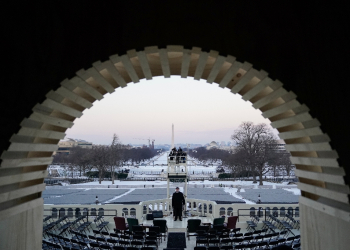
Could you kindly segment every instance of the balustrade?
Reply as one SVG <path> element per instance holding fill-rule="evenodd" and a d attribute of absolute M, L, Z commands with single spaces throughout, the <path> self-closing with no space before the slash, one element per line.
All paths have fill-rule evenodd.
<path fill-rule="evenodd" d="M 44 216 L 52 215 L 53 219 L 58 219 L 66 214 L 72 220 L 81 215 L 93 217 L 100 215 L 104 216 L 106 220 L 113 222 L 113 216 L 121 216 L 126 218 L 131 217 L 141 220 L 146 218 L 146 214 L 152 213 L 152 211 L 162 211 L 164 216 L 170 216 L 172 209 L 171 199 L 160 199 L 156 200 L 150 200 L 131 205 L 125 204 L 86 205 L 44 205 Z M 210 219 L 217 218 L 221 216 L 239 216 L 239 221 L 242 222 L 249 220 L 252 213 L 256 215 L 263 216 L 275 213 L 279 217 L 283 217 L 286 212 L 296 217 L 299 217 L 299 204 L 218 204 L 213 201 L 186 198 L 186 212 L 191 216 L 209 217 Z"/>

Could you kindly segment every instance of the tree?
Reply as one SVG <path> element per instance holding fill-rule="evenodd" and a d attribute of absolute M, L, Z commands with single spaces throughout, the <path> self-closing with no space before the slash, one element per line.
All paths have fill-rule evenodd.
<path fill-rule="evenodd" d="M 286 151 L 276 151 L 276 155 L 274 159 L 270 162 L 272 163 L 268 165 L 272 165 L 272 168 L 277 169 L 275 168 L 279 168 L 286 172 L 288 177 L 290 176 L 290 173 L 294 166 L 291 162 L 290 159 L 290 153 Z"/>
<path fill-rule="evenodd" d="M 92 148 L 92 162 L 93 164 L 97 169 L 99 173 L 99 184 L 101 184 L 103 178 L 107 168 L 109 161 L 108 156 L 109 158 L 109 150 L 108 148 L 110 147 L 103 145 L 93 145 Z"/>
<path fill-rule="evenodd" d="M 255 125 L 251 122 L 243 122 L 230 138 L 235 141 L 237 145 L 234 154 L 238 154 L 244 155 L 244 160 L 242 159 L 253 174 L 253 183 L 256 183 L 256 171 L 259 175 L 260 180 L 259 185 L 263 185 L 262 178 L 263 175 L 268 172 L 268 167 L 267 169 L 266 163 L 272 159 L 274 155 L 275 150 L 277 146 L 276 142 L 277 138 L 273 134 L 270 128 L 265 124 L 259 124 Z"/>
<path fill-rule="evenodd" d="M 237 149 L 231 153 L 223 162 L 223 164 L 227 166 L 236 179 L 238 173 L 240 177 L 243 174 L 249 174 L 250 173 L 249 164 L 246 152 L 245 150 L 241 150 Z"/>
<path fill-rule="evenodd" d="M 123 161 L 122 153 L 122 145 L 119 140 L 119 137 L 115 134 L 114 133 L 111 145 L 109 148 L 109 163 L 112 181 L 112 184 L 114 184 L 115 176 L 115 171 L 117 167 L 118 169 Z"/>
<path fill-rule="evenodd" d="M 196 148 L 196 153 L 193 152 L 193 150 L 190 150 L 189 153 L 190 156 L 204 162 L 209 163 L 223 162 L 230 154 L 228 151 L 220 149 L 214 148 L 208 150 L 204 147 L 198 147 L 200 148 Z"/>
<path fill-rule="evenodd" d="M 69 158 L 68 160 L 69 155 L 61 153 L 57 153 L 57 154 L 53 156 L 53 164 L 59 164 L 59 163 L 63 164 L 69 162 Z"/>
<path fill-rule="evenodd" d="M 72 147 L 70 151 L 69 157 L 69 161 L 79 172 L 79 174 L 80 178 L 82 176 L 82 172 L 85 173 L 91 161 L 91 156 L 90 152 L 91 150 L 87 148 L 77 147 Z"/>

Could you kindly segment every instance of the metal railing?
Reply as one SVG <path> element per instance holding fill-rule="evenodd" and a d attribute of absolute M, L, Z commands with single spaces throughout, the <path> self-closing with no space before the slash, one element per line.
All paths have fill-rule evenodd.
<path fill-rule="evenodd" d="M 65 211 L 62 211 L 60 208 L 62 208 L 63 207 L 57 208 L 56 209 L 58 210 L 54 210 L 55 208 L 47 209 L 44 209 L 43 217 L 49 216 L 48 213 L 52 216 L 52 219 L 59 219 L 67 215 L 68 219 L 73 218 L 77 218 L 81 216 L 86 216 L 87 220 L 89 220 L 89 216 L 92 217 L 102 216 L 105 217 L 113 217 L 118 216 L 117 210 L 115 209 L 105 209 L 101 210 L 97 209 L 95 210 L 86 208 L 80 209 L 77 212 L 76 207 L 72 208 L 72 210 L 67 210 L 71 208 L 69 207 L 65 208 L 64 207 Z M 116 214 L 108 214 L 108 212 L 113 212 Z"/>
<path fill-rule="evenodd" d="M 288 209 L 277 208 L 275 207 L 271 209 L 269 208 L 263 208 L 261 207 L 257 209 L 238 209 L 237 212 L 238 220 L 237 220 L 239 223 L 240 217 L 248 217 L 255 216 L 264 217 L 265 222 L 266 220 L 266 216 L 272 215 L 275 217 L 285 217 L 285 216 L 287 213 L 293 217 L 299 217 L 299 207 L 297 207 L 294 209 Z M 244 214 L 244 211 L 249 211 L 249 214 Z M 281 212 L 282 210 L 282 214 Z M 243 211 L 243 215 L 242 213 Z"/>

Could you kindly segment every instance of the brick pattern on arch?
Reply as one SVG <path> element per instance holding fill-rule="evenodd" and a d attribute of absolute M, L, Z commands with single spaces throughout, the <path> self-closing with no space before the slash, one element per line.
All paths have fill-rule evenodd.
<path fill-rule="evenodd" d="M 216 84 L 222 88 L 229 88 L 231 92 L 240 94 L 245 101 L 250 101 L 255 109 L 261 110 L 263 116 L 271 121 L 271 125 L 279 131 L 280 138 L 285 140 L 287 150 L 292 154 L 291 161 L 297 166 L 296 174 L 300 180 L 298 187 L 303 191 L 299 202 L 349 222 L 350 218 L 349 206 L 349 186 L 344 183 L 345 170 L 338 165 L 337 159 L 338 155 L 329 145 L 330 139 L 320 128 L 320 122 L 309 114 L 309 110 L 307 106 L 298 102 L 295 94 L 284 89 L 280 81 L 269 78 L 267 72 L 254 69 L 250 63 L 236 61 L 235 57 L 231 56 L 223 57 L 216 51 L 203 51 L 199 48 L 185 49 L 181 46 L 170 46 L 160 49 L 156 46 L 146 47 L 143 51 L 130 50 L 124 55 L 113 55 L 105 62 L 95 62 L 91 68 L 78 71 L 73 79 L 65 79 L 57 90 L 52 90 L 46 95 L 47 99 L 33 108 L 33 113 L 22 121 L 20 130 L 10 138 L 11 146 L 1 154 L 2 163 L 0 170 L 0 183 L 2 190 L 0 197 L 0 220 L 35 207 L 42 206 L 41 192 L 46 188 L 42 181 L 47 174 L 46 167 L 52 160 L 51 155 L 57 148 L 58 141 L 64 138 L 66 130 L 72 127 L 75 119 L 82 116 L 83 110 L 92 107 L 94 101 L 102 99 L 104 94 L 114 92 L 116 88 L 125 87 L 131 82 L 137 83 L 141 79 L 151 80 L 155 76 L 163 76 L 167 78 L 173 75 L 179 75 L 183 78 L 192 77 L 196 80 L 204 79 L 210 84 Z"/>

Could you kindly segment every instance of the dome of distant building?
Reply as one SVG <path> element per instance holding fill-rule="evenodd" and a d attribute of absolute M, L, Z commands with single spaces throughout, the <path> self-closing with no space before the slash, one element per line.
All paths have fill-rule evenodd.
<path fill-rule="evenodd" d="M 68 138 L 66 139 L 60 140 L 58 144 L 58 150 L 54 152 L 54 154 L 52 155 L 59 154 L 64 154 L 68 155 L 69 154 L 72 147 L 90 148 L 91 149 L 93 144 L 92 142 L 84 141 L 86 140 Z"/>
<path fill-rule="evenodd" d="M 217 142 L 213 141 L 207 146 L 207 149 L 218 148 L 219 148 L 219 144 L 218 146 Z"/>

